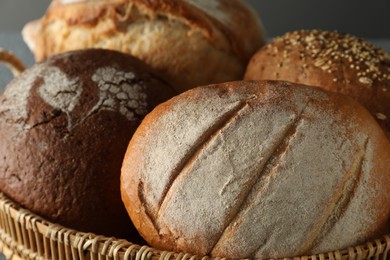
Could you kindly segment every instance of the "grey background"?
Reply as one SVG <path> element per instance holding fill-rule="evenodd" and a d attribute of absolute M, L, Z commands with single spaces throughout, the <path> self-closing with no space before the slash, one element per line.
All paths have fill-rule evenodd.
<path fill-rule="evenodd" d="M 305 28 L 308 29 L 315 28 L 333 30 L 352 33 L 358 36 L 370 38 L 390 38 L 390 24 L 389 20 L 390 12 L 390 0 L 384 0 L 294 0 L 247 0 L 259 13 L 267 30 L 269 38 L 292 30 Z M 19 31 L 26 22 L 39 17 L 43 14 L 51 0 L 0 0 L 0 32 L 9 31 Z"/>

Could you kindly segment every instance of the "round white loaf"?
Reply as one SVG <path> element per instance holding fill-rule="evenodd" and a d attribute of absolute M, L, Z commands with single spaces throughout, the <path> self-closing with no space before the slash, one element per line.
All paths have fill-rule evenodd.
<path fill-rule="evenodd" d="M 357 245 L 387 232 L 390 212 L 390 144 L 383 132 L 369 112 L 352 99 L 338 94 L 285 82 L 270 81 L 266 82 L 237 82 L 198 88 L 191 90 L 160 105 L 146 117 L 131 140 L 122 166 L 121 185 L 122 198 L 130 216 L 139 232 L 152 246 L 162 249 L 188 252 L 193 254 L 235 258 L 280 258 L 331 251 Z"/>

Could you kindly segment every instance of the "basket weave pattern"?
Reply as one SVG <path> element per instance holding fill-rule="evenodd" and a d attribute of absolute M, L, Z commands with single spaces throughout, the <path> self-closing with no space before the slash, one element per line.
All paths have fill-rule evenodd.
<path fill-rule="evenodd" d="M 65 259 L 69 260 L 78 259 L 112 259 L 116 260 L 129 259 L 139 260 L 160 259 L 164 260 L 175 259 L 179 260 L 206 259 L 213 259 L 208 257 L 200 257 L 182 253 L 164 252 L 145 246 L 136 245 L 128 241 L 100 236 L 90 233 L 78 232 L 47 221 L 21 207 L 7 198 L 4 194 L 0 193 L 0 251 L 9 259 Z M 311 256 L 293 258 L 294 260 L 351 259 L 389 259 L 390 255 L 390 234 L 382 238 L 366 244 L 349 249 Z"/>
<path fill-rule="evenodd" d="M 12 53 L 1 48 L 0 49 L 0 62 L 5 64 L 11 71 L 12 73 L 15 77 L 19 75 L 25 68 L 23 62 Z"/>

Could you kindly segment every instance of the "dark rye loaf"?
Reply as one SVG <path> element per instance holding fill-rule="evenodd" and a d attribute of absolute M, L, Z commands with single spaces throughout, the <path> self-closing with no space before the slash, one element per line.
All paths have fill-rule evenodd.
<path fill-rule="evenodd" d="M 135 58 L 117 52 L 104 50 L 85 50 L 58 55 L 33 66 L 9 84 L 0 99 L 0 189 L 16 202 L 51 221 L 82 231 L 94 232 L 102 235 L 122 237 L 131 237 L 132 224 L 126 213 L 120 197 L 119 184 L 120 168 L 127 145 L 135 130 L 147 112 L 159 103 L 173 96 L 174 92 L 147 66 Z"/>

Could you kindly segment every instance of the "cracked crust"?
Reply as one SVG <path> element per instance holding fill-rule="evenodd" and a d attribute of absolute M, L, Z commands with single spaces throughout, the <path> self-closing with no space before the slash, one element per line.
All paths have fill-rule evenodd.
<path fill-rule="evenodd" d="M 386 233 L 389 227 L 390 207 L 390 175 L 390 144 L 383 132 L 368 111 L 348 97 L 310 87 L 277 81 L 255 82 L 247 81 L 208 86 L 188 91 L 160 105 L 146 117 L 131 140 L 122 166 L 121 185 L 122 198 L 137 229 L 149 244 L 162 250 L 172 250 L 217 257 L 238 258 L 279 258 L 314 254 L 341 249 L 356 245 Z"/>
<path fill-rule="evenodd" d="M 52 221 L 77 230 L 128 239 L 135 242 L 140 241 L 123 206 L 120 196 L 119 187 L 120 168 L 127 145 L 135 130 L 147 112 L 151 111 L 156 105 L 172 97 L 176 93 L 154 71 L 137 59 L 118 52 L 94 49 L 67 53 L 56 56 L 33 66 L 9 84 L 0 99 L 0 136 L 2 144 L 0 148 L 0 189 L 19 204 Z"/>
<path fill-rule="evenodd" d="M 96 1 L 90 0 L 65 4 L 61 1 L 53 1 L 51 5 L 42 19 L 27 24 L 23 30 L 24 39 L 34 53 L 37 60 L 42 60 L 54 54 L 71 50 L 89 48 L 105 48 L 121 51 L 136 56 L 160 72 L 166 75 L 170 83 L 182 92 L 192 87 L 214 83 L 237 80 L 242 78 L 246 65 L 253 54 L 265 41 L 263 29 L 260 21 L 255 12 L 242 0 L 155 0 L 151 1 L 141 0 L 102 0 Z M 207 70 L 203 69 L 207 63 Z"/>

